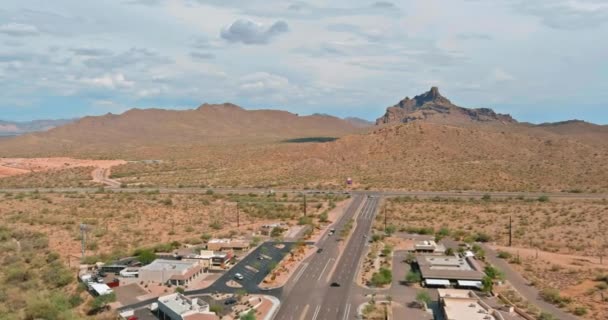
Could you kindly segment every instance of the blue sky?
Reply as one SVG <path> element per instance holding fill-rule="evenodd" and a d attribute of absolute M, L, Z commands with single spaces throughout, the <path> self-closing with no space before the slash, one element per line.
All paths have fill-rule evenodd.
<path fill-rule="evenodd" d="M 472 0 L 378 1 L 342 0 L 326 1 L 242 0 L 111 0 L 105 1 L 49 0 L 4 0 L 0 10 L 0 120 L 26 120 L 44 118 L 64 118 L 122 112 L 131 108 L 193 108 L 205 102 L 218 103 L 228 101 L 250 108 L 284 109 L 300 114 L 325 113 L 374 119 L 382 114 L 385 108 L 405 97 L 422 93 L 434 85 L 456 104 L 468 107 L 490 107 L 499 112 L 511 114 L 519 120 L 534 122 L 557 121 L 575 118 L 608 125 L 608 0 Z"/>

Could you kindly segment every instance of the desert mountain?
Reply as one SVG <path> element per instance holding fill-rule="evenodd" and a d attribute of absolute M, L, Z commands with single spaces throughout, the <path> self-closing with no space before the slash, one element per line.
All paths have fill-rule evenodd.
<path fill-rule="evenodd" d="M 356 126 L 364 128 L 365 127 L 369 127 L 374 125 L 374 122 L 373 122 L 363 119 L 356 117 L 347 117 L 343 119 L 345 120 Z"/>
<path fill-rule="evenodd" d="M 120 115 L 108 114 L 101 116 L 86 117 L 72 123 L 52 129 L 46 132 L 34 133 L 2 141 L 0 145 L 0 156 L 35 155 L 66 155 L 91 152 L 95 154 L 108 153 L 119 150 L 149 147 L 164 147 L 177 145 L 218 144 L 230 141 L 275 141 L 293 138 L 328 136 L 335 137 L 358 131 L 360 127 L 348 121 L 326 115 L 299 116 L 290 112 L 274 110 L 246 110 L 233 104 L 226 103 L 217 105 L 205 104 L 193 110 L 132 109 Z"/>
<path fill-rule="evenodd" d="M 23 122 L 6 121 L 0 120 L 0 136 L 14 135 L 18 135 L 31 132 L 46 131 L 53 128 L 76 121 L 76 119 L 59 119 L 57 120 L 38 120 Z"/>
<path fill-rule="evenodd" d="M 475 109 L 465 108 L 454 105 L 451 101 L 440 94 L 437 87 L 432 87 L 429 91 L 411 99 L 407 97 L 392 107 L 388 107 L 384 115 L 376 120 L 377 125 L 393 123 L 405 123 L 413 121 L 421 121 L 452 124 L 471 122 L 486 122 L 515 123 L 516 121 L 509 115 L 499 114 L 488 108 L 479 108 Z"/>

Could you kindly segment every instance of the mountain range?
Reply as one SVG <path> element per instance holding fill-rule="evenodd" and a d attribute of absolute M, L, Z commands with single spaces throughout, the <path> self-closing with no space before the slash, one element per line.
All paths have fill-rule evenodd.
<path fill-rule="evenodd" d="M 19 135 L 32 132 L 44 131 L 76 121 L 76 119 L 60 119 L 56 120 L 38 120 L 22 122 L 6 121 L 0 120 L 0 136 L 10 136 Z"/>

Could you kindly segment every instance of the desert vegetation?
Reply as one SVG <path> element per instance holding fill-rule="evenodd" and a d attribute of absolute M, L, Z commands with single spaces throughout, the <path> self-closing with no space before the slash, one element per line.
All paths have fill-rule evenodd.
<path fill-rule="evenodd" d="M 46 188 L 69 187 L 97 187 L 102 185 L 92 181 L 91 173 L 95 167 L 77 167 L 66 169 L 34 172 L 2 178 L 0 180 L 0 188 Z"/>

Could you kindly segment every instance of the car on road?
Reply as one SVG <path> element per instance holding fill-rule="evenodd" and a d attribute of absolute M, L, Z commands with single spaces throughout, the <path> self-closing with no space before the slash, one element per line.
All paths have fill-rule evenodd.
<path fill-rule="evenodd" d="M 230 298 L 224 301 L 224 305 L 232 305 L 237 303 L 237 300 L 234 298 Z"/>
<path fill-rule="evenodd" d="M 340 284 L 337 282 L 333 282 L 329 285 L 332 287 L 340 287 Z"/>
<path fill-rule="evenodd" d="M 265 259 L 263 255 L 258 255 L 257 259 L 260 260 L 264 260 Z"/>
<path fill-rule="evenodd" d="M 317 253 L 321 253 L 323 250 L 323 248 L 318 248 L 317 251 Z"/>
<path fill-rule="evenodd" d="M 235 279 L 239 280 L 243 280 L 244 278 L 242 274 L 238 273 L 237 272 L 234 276 Z"/>

